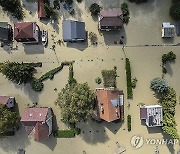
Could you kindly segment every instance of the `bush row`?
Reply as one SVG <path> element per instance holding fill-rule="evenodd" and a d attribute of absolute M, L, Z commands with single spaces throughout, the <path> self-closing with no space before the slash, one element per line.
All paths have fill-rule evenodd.
<path fill-rule="evenodd" d="M 128 131 L 131 131 L 131 115 L 128 115 L 127 118 L 127 123 Z"/>
<path fill-rule="evenodd" d="M 174 118 L 175 114 L 175 109 L 177 102 L 176 97 L 176 93 L 174 89 L 172 87 L 168 92 L 162 95 L 161 100 L 161 104 L 163 108 L 163 125 L 162 130 L 166 133 L 172 138 L 175 139 L 179 139 L 179 137 L 176 126 L 175 117 Z"/>
<path fill-rule="evenodd" d="M 126 73 L 127 87 L 127 97 L 128 99 L 132 99 L 133 95 L 132 87 L 131 76 L 131 69 L 130 62 L 128 58 L 126 58 Z"/>
<path fill-rule="evenodd" d="M 73 62 L 65 61 L 63 62 L 62 62 L 60 66 L 56 68 L 49 71 L 40 77 L 39 79 L 35 80 L 34 81 L 32 84 L 32 88 L 33 90 L 39 92 L 40 90 L 41 92 L 44 86 L 43 81 L 47 79 L 51 79 L 52 80 L 55 74 L 62 70 L 64 66 L 67 66 L 72 67 Z M 71 70 L 69 74 L 71 74 L 70 76 L 72 77 L 73 75 L 72 70 L 73 72 L 73 68 L 68 69 Z M 72 81 L 70 82 L 76 82 L 73 79 L 73 78 L 68 77 L 70 78 L 68 79 Z"/>
<path fill-rule="evenodd" d="M 128 5 L 127 3 L 122 3 L 121 5 L 121 9 L 123 14 L 123 18 L 125 23 L 128 23 L 130 18 L 129 16 L 129 12 Z"/>

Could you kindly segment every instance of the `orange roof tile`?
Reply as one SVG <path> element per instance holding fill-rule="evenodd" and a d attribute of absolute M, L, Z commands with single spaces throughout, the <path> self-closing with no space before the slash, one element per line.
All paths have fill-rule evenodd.
<path fill-rule="evenodd" d="M 98 113 L 100 118 L 108 122 L 109 122 L 120 119 L 122 118 L 121 111 L 123 109 L 119 101 L 119 96 L 124 94 L 123 93 L 123 92 L 118 90 L 104 89 L 97 89 L 96 92 L 97 103 L 97 107 Z"/>

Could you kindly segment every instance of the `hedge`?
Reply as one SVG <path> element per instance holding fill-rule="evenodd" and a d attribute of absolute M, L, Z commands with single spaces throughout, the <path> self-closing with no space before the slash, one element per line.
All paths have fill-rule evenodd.
<path fill-rule="evenodd" d="M 49 78 L 49 79 L 53 79 L 54 75 L 63 69 L 64 66 L 68 66 L 72 64 L 72 62 L 64 61 L 66 62 L 62 62 L 60 66 L 56 68 L 49 71 L 43 75 L 37 80 L 42 81 L 43 81 Z"/>
<path fill-rule="evenodd" d="M 133 97 L 132 85 L 131 76 L 131 69 L 130 62 L 128 58 L 126 58 L 126 73 L 127 87 L 127 97 L 128 99 L 132 99 Z"/>
<path fill-rule="evenodd" d="M 54 135 L 54 137 L 61 138 L 74 138 L 75 137 L 75 133 L 74 130 L 58 130 L 53 133 Z"/>
<path fill-rule="evenodd" d="M 131 115 L 128 115 L 127 117 L 127 121 L 128 131 L 131 131 Z"/>
<path fill-rule="evenodd" d="M 76 83 L 76 81 L 73 77 L 72 79 L 73 75 L 73 62 L 69 61 L 71 62 L 67 61 L 65 61 L 61 63 L 61 65 L 49 71 L 43 75 L 38 79 L 34 80 L 34 81 L 31 86 L 32 86 L 32 88 L 33 90 L 39 92 L 40 90 L 41 92 L 44 86 L 43 81 L 47 79 L 53 79 L 55 74 L 62 70 L 64 66 L 69 66 L 69 81 L 67 82 L 72 83 Z"/>

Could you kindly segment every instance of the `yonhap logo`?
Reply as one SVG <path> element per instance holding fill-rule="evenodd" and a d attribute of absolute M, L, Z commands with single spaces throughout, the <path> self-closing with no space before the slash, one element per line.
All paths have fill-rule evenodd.
<path fill-rule="evenodd" d="M 143 146 L 144 142 L 143 136 L 141 135 L 134 135 L 131 139 L 131 144 L 133 147 L 137 149 Z"/>
<path fill-rule="evenodd" d="M 177 139 L 167 139 L 159 138 L 161 139 L 155 138 L 145 138 L 141 135 L 135 135 L 131 138 L 131 142 L 130 140 L 132 146 L 137 149 L 141 148 L 144 144 L 149 145 L 171 145 L 169 144 L 174 145 L 179 143 L 179 140 Z"/>

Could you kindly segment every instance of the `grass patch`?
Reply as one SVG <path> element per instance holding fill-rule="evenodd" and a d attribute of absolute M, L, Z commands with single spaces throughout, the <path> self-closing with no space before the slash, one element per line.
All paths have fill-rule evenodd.
<path fill-rule="evenodd" d="M 75 133 L 74 130 L 58 130 L 53 133 L 54 135 L 54 137 L 61 138 L 74 138 L 75 137 Z"/>
<path fill-rule="evenodd" d="M 126 58 L 126 73 L 127 87 L 127 97 L 128 99 L 132 99 L 133 97 L 132 85 L 131 76 L 131 69 L 130 62 L 128 58 Z"/>
<path fill-rule="evenodd" d="M 114 69 L 110 70 L 102 70 L 102 73 L 101 71 L 104 83 L 104 87 L 106 88 L 111 87 L 115 87 L 116 89 L 116 79 L 117 75 L 115 67 Z"/>

